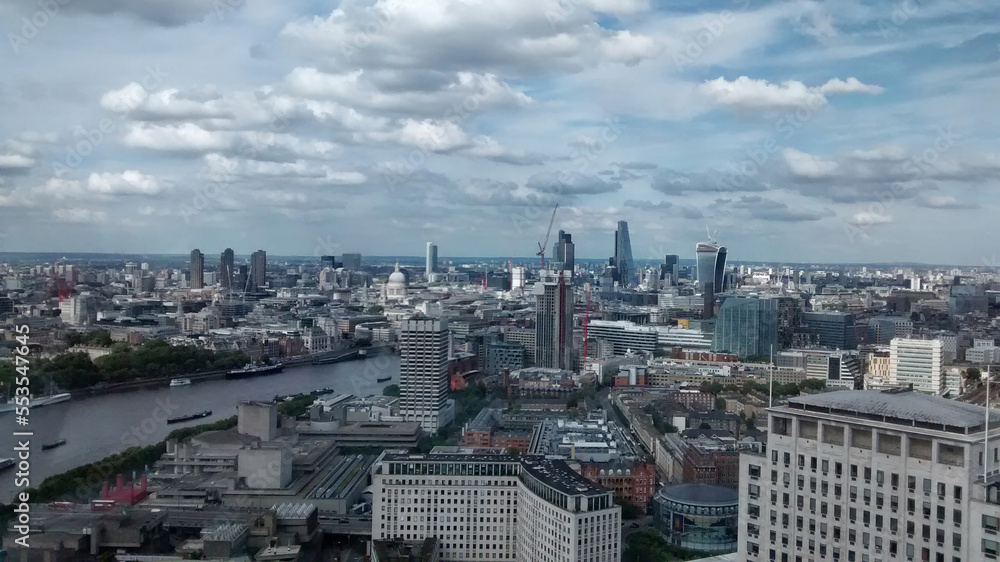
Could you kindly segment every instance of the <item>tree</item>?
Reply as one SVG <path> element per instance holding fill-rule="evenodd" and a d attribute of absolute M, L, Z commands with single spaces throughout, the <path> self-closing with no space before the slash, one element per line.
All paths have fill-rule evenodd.
<path fill-rule="evenodd" d="M 717 397 L 715 400 L 715 410 L 727 410 L 727 400 L 721 397 Z"/>
<path fill-rule="evenodd" d="M 699 429 L 712 429 L 711 425 L 707 422 L 702 422 L 699 427 Z"/>
<path fill-rule="evenodd" d="M 615 503 L 622 507 L 622 520 L 633 520 L 642 517 L 643 513 L 640 507 L 628 501 L 621 497 L 616 497 Z"/>
<path fill-rule="evenodd" d="M 400 397 L 400 389 L 399 385 L 395 384 L 391 384 L 384 387 L 383 392 L 383 396 L 394 397 Z"/>
<path fill-rule="evenodd" d="M 966 372 L 966 378 L 971 382 L 979 382 L 982 378 L 982 374 L 980 369 L 976 367 L 969 367 Z"/>

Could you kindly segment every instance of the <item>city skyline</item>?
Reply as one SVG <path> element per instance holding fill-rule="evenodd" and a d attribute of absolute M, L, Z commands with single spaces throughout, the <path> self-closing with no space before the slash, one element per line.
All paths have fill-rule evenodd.
<path fill-rule="evenodd" d="M 227 245 L 264 248 L 278 254 L 341 253 L 363 236 L 368 254 L 397 254 L 398 240 L 436 240 L 450 255 L 527 254 L 544 235 L 544 218 L 555 201 L 562 207 L 552 229 L 572 232 L 581 256 L 610 255 L 609 238 L 619 220 L 629 221 L 635 259 L 653 259 L 699 242 L 706 222 L 733 251 L 735 261 L 856 262 L 902 261 L 995 264 L 997 251 L 986 241 L 996 238 L 996 156 L 990 144 L 999 117 L 984 110 L 996 89 L 997 32 L 985 26 L 995 9 L 965 5 L 918 6 L 900 13 L 898 6 L 850 2 L 833 10 L 818 2 L 682 2 L 665 9 L 640 1 L 590 3 L 516 2 L 470 8 L 460 3 L 346 2 L 335 10 L 322 4 L 287 6 L 262 2 L 190 3 L 167 10 L 147 1 L 72 3 L 47 16 L 34 1 L 18 0 L 0 6 L 0 16 L 11 22 L 9 69 L 0 96 L 9 112 L 0 129 L 0 251 L 92 251 L 185 253 L 207 239 L 235 238 Z M 431 49 L 423 38 L 430 35 L 449 49 Z"/>

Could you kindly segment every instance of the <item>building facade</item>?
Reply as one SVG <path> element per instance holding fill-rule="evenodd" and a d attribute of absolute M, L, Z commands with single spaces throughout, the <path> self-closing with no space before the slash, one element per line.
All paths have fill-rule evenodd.
<path fill-rule="evenodd" d="M 733 552 L 737 549 L 738 533 L 738 494 L 736 490 L 707 484 L 687 483 L 662 488 L 654 497 L 654 525 L 667 539 L 671 545 L 688 550 L 709 554 Z"/>
<path fill-rule="evenodd" d="M 252 253 L 249 275 L 249 284 L 251 288 L 260 288 L 266 286 L 266 275 L 267 265 L 266 252 L 263 250 L 258 250 Z"/>
<path fill-rule="evenodd" d="M 745 455 L 741 458 L 739 560 L 754 561 L 836 560 L 901 561 L 908 560 L 962 562 L 996 559 L 1000 554 L 1000 413 L 991 412 L 989 452 L 985 447 L 986 409 L 908 390 L 895 389 L 882 391 L 841 391 L 788 399 L 788 405 L 768 409 L 768 446 L 766 455 Z"/>
<path fill-rule="evenodd" d="M 403 321 L 400 331 L 400 413 L 405 421 L 419 422 L 424 431 L 433 434 L 454 420 L 454 407 L 448 400 L 449 379 L 448 374 L 449 333 L 447 320 L 419 318 Z"/>
<path fill-rule="evenodd" d="M 190 255 L 190 287 L 193 289 L 200 289 L 204 288 L 204 254 L 198 249 L 193 249 Z"/>
<path fill-rule="evenodd" d="M 773 351 L 778 352 L 778 299 L 752 297 L 731 297 L 726 299 L 720 308 L 716 321 L 712 347 L 712 351 L 722 351 L 735 354 L 742 358 L 754 356 L 767 357 Z"/>
<path fill-rule="evenodd" d="M 912 385 L 913 389 L 932 394 L 944 394 L 947 387 L 945 378 L 943 374 L 943 348 L 941 340 L 921 340 L 905 338 L 894 338 L 890 344 L 889 372 L 890 376 L 889 380 L 890 384 L 903 386 Z"/>
<path fill-rule="evenodd" d="M 613 503 L 613 492 L 595 485 L 570 469 L 565 461 L 530 457 L 523 460 L 518 483 L 516 559 L 520 562 L 616 562 L 621 560 L 621 507 Z"/>
<path fill-rule="evenodd" d="M 536 282 L 534 291 L 536 306 L 535 366 L 559 369 L 572 369 L 573 325 L 574 302 L 571 287 L 563 277 L 563 272 L 559 272 L 560 279 L 555 281 Z"/>
<path fill-rule="evenodd" d="M 372 538 L 378 540 L 399 539 L 409 541 L 436 537 L 440 545 L 440 559 L 445 562 L 483 559 L 515 561 L 519 518 L 519 475 L 522 467 L 515 457 L 501 454 L 444 454 L 412 455 L 387 451 L 372 466 Z"/>

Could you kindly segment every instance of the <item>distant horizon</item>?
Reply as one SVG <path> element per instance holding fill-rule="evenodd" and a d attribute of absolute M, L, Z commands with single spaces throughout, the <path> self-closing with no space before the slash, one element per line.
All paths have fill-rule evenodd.
<path fill-rule="evenodd" d="M 849 266 L 862 267 L 879 266 L 902 267 L 942 268 L 952 267 L 986 269 L 998 269 L 997 265 L 943 264 L 904 261 L 890 262 L 805 262 L 770 260 L 735 260 L 729 259 L 726 264 L 741 264 L 783 266 Z M 108 256 L 126 258 L 137 257 L 188 259 L 190 252 L 178 253 L 93 252 L 60 252 L 50 251 L 20 252 L 0 251 L 0 263 L 4 256 L 45 255 L 57 256 L 75 259 L 74 256 Z M 511 260 L 518 262 L 540 261 L 538 257 L 512 256 L 444 256 L 438 255 L 439 263 L 450 260 L 479 261 L 497 261 L 504 262 Z M 363 260 L 372 259 L 386 260 L 405 259 L 423 263 L 426 257 L 422 255 L 410 255 L 398 254 L 372 255 L 359 252 L 343 252 L 329 255 L 340 256 L 345 254 L 360 253 Z M 320 256 L 271 253 L 267 252 L 268 262 L 272 259 L 319 260 Z M 604 262 L 609 258 L 592 258 L 576 256 L 575 261 Z M 656 258 L 633 258 L 633 262 L 645 262 L 658 263 Z M 686 258 L 676 253 L 682 262 L 694 264 L 695 258 Z M 243 254 L 234 251 L 234 257 L 250 257 L 251 253 Z M 215 253 L 201 251 L 207 257 Z M 213 263 L 206 259 L 206 264 Z"/>

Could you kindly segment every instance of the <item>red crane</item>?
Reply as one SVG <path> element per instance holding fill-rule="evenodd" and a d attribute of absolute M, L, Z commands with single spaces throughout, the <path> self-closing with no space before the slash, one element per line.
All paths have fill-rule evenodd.
<path fill-rule="evenodd" d="M 559 205 L 557 202 L 554 206 L 546 234 L 544 240 L 538 244 L 540 250 L 535 254 L 541 258 L 541 269 L 544 270 L 545 264 L 544 257 L 546 245 L 547 246 L 557 209 Z"/>

